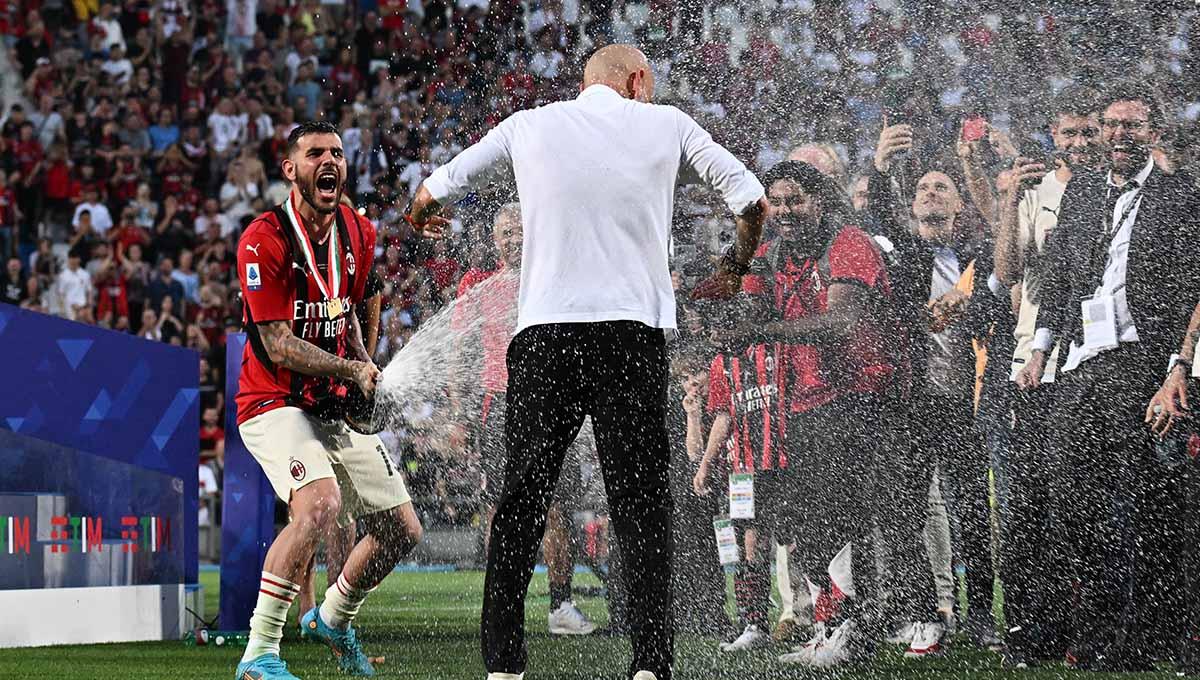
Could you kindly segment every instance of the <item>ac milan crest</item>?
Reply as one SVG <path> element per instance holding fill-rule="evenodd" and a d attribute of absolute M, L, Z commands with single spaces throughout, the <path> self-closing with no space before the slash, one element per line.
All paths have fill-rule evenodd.
<path fill-rule="evenodd" d="M 305 478 L 306 473 L 306 469 L 302 462 L 295 459 L 291 459 L 289 469 L 294 480 L 301 481 Z"/>

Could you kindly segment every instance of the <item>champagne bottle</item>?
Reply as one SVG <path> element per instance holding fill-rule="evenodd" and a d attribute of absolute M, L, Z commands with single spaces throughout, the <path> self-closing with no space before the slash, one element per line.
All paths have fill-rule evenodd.
<path fill-rule="evenodd" d="M 378 434 L 383 428 L 383 419 L 378 406 L 376 396 L 367 398 L 356 384 L 351 384 L 348 388 L 344 418 L 347 425 L 356 432 L 366 435 Z"/>

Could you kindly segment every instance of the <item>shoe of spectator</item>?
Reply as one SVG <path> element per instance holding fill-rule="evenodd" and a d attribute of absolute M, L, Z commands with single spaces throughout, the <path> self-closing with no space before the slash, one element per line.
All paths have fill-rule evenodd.
<path fill-rule="evenodd" d="M 910 645 L 922 624 L 917 622 L 909 622 L 896 629 L 894 633 L 885 639 L 886 643 L 901 646 L 906 646 Z"/>
<path fill-rule="evenodd" d="M 946 635 L 944 626 L 940 623 L 916 623 L 914 633 L 904 657 L 911 659 L 922 659 L 942 655 L 945 650 Z"/>
<path fill-rule="evenodd" d="M 786 654 L 779 656 L 779 662 L 786 663 L 802 664 L 806 665 L 810 664 L 815 652 L 825 644 L 828 638 L 827 632 L 824 622 L 819 622 L 814 625 L 812 638 L 802 645 L 796 646 L 791 653 Z"/>
<path fill-rule="evenodd" d="M 1001 652 L 1001 665 L 1005 668 L 1017 670 L 1025 670 L 1035 665 L 1030 657 L 1018 649 L 1006 646 Z"/>
<path fill-rule="evenodd" d="M 1117 673 L 1132 672 L 1146 672 L 1154 670 L 1154 664 L 1148 657 L 1137 655 L 1124 654 L 1111 649 L 1099 651 L 1094 647 L 1083 645 L 1073 645 L 1066 653 L 1066 666 L 1071 669 L 1085 671 Z"/>
<path fill-rule="evenodd" d="M 768 646 L 771 644 L 771 637 L 767 634 L 759 629 L 757 625 L 752 624 L 747 625 L 739 637 L 732 642 L 722 643 L 720 647 L 721 651 L 729 653 L 748 651 Z"/>
<path fill-rule="evenodd" d="M 856 623 L 853 619 L 847 619 L 831 633 L 825 643 L 815 650 L 811 660 L 808 665 L 815 669 L 829 669 L 855 662 L 861 660 L 867 656 L 866 649 L 859 638 Z"/>
<path fill-rule="evenodd" d="M 589 635 L 595 631 L 596 627 L 577 607 L 572 601 L 562 603 L 556 610 L 548 615 L 549 632 L 554 635 Z"/>
<path fill-rule="evenodd" d="M 1003 641 L 997 636 L 993 619 L 990 614 L 977 617 L 969 616 L 965 625 L 963 631 L 973 645 L 980 648 L 999 652 L 1003 647 Z"/>
<path fill-rule="evenodd" d="M 787 618 L 778 621 L 772 633 L 772 639 L 779 644 L 787 644 L 799 639 L 802 633 L 802 628 L 799 623 L 795 618 Z"/>

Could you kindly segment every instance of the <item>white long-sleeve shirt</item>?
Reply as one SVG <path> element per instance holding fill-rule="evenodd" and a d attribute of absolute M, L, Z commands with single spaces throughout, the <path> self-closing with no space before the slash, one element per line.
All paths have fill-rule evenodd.
<path fill-rule="evenodd" d="M 624 98 L 606 85 L 592 85 L 574 99 L 515 113 L 424 181 L 426 187 L 439 203 L 447 205 L 511 171 L 520 197 L 524 230 L 517 331 L 537 324 L 630 320 L 661 328 L 676 327 L 675 299 L 668 268 L 668 247 L 676 184 L 681 170 L 689 169 L 720 192 L 732 213 L 740 215 L 764 196 L 764 188 L 756 177 L 691 118 L 675 107 L 642 103 Z"/>

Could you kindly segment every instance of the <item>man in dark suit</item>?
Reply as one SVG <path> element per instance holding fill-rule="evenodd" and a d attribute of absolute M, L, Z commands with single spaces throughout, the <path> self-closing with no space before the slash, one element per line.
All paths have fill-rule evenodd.
<path fill-rule="evenodd" d="M 1103 172 L 1084 171 L 1072 180 L 1063 196 L 1058 226 L 1051 236 L 1032 359 L 1017 380 L 1024 389 L 1037 387 L 1052 342 L 1060 341 L 1065 357 L 1051 407 L 1055 464 L 1061 465 L 1056 515 L 1061 531 L 1064 565 L 1078 581 L 1078 596 L 1072 622 L 1072 643 L 1067 660 L 1080 668 L 1114 670 L 1146 669 L 1168 641 L 1152 619 L 1171 605 L 1173 575 L 1178 569 L 1177 551 L 1164 538 L 1174 533 L 1168 530 L 1173 469 L 1156 455 L 1154 444 L 1142 423 L 1146 404 L 1155 393 L 1173 353 L 1177 350 L 1200 287 L 1200 264 L 1194 238 L 1200 225 L 1200 197 L 1189 178 L 1161 173 L 1150 154 L 1160 137 L 1164 118 L 1152 92 L 1140 83 L 1120 83 L 1108 91 L 1102 101 L 1101 134 L 1109 165 Z"/>

